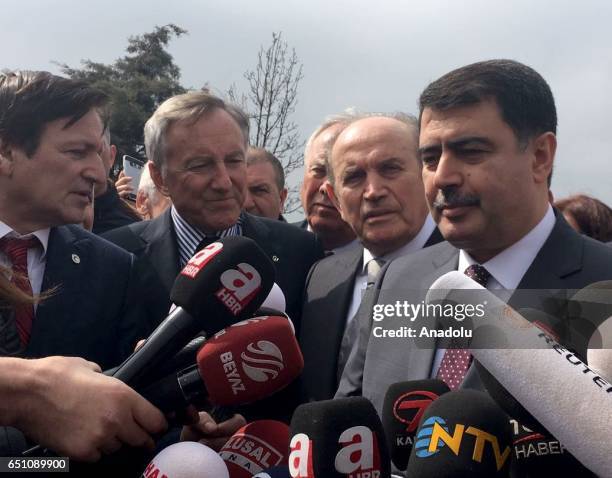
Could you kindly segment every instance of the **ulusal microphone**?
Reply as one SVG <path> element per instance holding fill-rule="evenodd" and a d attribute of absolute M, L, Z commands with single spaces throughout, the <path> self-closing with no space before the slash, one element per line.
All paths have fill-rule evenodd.
<path fill-rule="evenodd" d="M 508 477 L 511 455 L 512 434 L 508 416 L 502 411 L 488 395 L 483 392 L 464 389 L 445 394 L 432 403 L 425 412 L 418 429 L 406 472 L 407 476 L 423 478 L 465 477 L 474 478 Z"/>
<path fill-rule="evenodd" d="M 249 423 L 235 432 L 221 449 L 219 454 L 226 464 L 231 478 L 250 478 L 255 474 L 278 465 L 287 464 L 289 437 L 289 427 L 284 423 L 273 420 L 260 420 Z"/>
<path fill-rule="evenodd" d="M 491 324 L 506 337 L 507 347 L 502 349 L 471 348 L 472 354 L 493 377 L 547 430 L 555 437 L 585 466 L 598 475 L 607 476 L 612 468 L 612 455 L 609 451 L 609 444 L 612 440 L 612 385 L 580 360 L 577 355 L 556 342 L 506 304 L 463 274 L 455 271 L 442 276 L 431 286 L 427 300 L 449 300 L 455 303 L 469 303 L 470 298 L 465 289 L 480 289 L 475 296 L 479 302 L 486 301 L 486 322 Z M 473 340 L 481 340 L 476 327 Z"/>
<path fill-rule="evenodd" d="M 249 319 L 221 331 L 204 343 L 197 354 L 196 365 L 179 372 L 148 386 L 139 392 L 161 410 L 165 412 L 180 410 L 187 404 L 200 404 L 205 398 L 209 404 L 221 406 L 244 405 L 268 397 L 285 387 L 299 376 L 303 368 L 303 358 L 289 319 L 283 317 L 268 316 Z"/>
<path fill-rule="evenodd" d="M 352 397 L 301 404 L 295 411 L 291 421 L 290 436 L 289 472 L 292 478 L 352 478 L 365 477 L 390 478 L 390 461 L 381 422 L 371 402 L 363 397 Z"/>
<path fill-rule="evenodd" d="M 194 442 L 180 442 L 169 446 L 156 455 L 143 472 L 140 478 L 231 478 L 225 464 L 215 451 L 200 443 Z"/>
<path fill-rule="evenodd" d="M 255 242 L 247 238 L 236 236 L 222 239 L 209 245 L 193 256 L 176 278 L 170 297 L 173 303 L 177 306 L 165 320 L 156 328 L 143 345 L 125 360 L 115 372 L 113 376 L 132 386 L 138 385 L 139 380 L 146 371 L 155 370 L 158 364 L 173 356 L 197 334 L 202 331 L 209 336 L 230 325 L 247 318 L 260 306 L 272 287 L 274 279 L 274 267 L 266 255 Z"/>
<path fill-rule="evenodd" d="M 431 403 L 445 393 L 449 392 L 449 388 L 443 381 L 434 379 L 427 379 L 394 383 L 388 389 L 384 399 L 382 411 L 382 422 L 392 461 L 396 468 L 400 470 L 405 470 L 409 459 L 418 425 L 425 411 Z"/>
<path fill-rule="evenodd" d="M 267 470 L 261 472 L 253 476 L 252 478 L 291 478 L 291 475 L 289 474 L 289 470 L 287 465 L 278 465 L 280 466 L 273 467 Z"/>

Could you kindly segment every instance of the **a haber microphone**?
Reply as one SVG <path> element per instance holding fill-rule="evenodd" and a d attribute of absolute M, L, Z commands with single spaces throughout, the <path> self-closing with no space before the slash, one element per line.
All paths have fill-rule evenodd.
<path fill-rule="evenodd" d="M 424 414 L 417 432 L 407 469 L 407 476 L 423 478 L 467 477 L 473 478 L 509 477 L 511 454 L 512 434 L 508 416 L 500 409 L 490 397 L 483 392 L 472 390 L 459 390 L 445 394 L 431 404 Z"/>
<path fill-rule="evenodd" d="M 196 365 L 148 386 L 139 392 L 164 412 L 179 410 L 189 403 L 199 404 L 205 397 L 210 404 L 222 406 L 244 405 L 261 399 L 271 395 L 282 389 L 298 377 L 303 368 L 303 358 L 289 319 L 282 317 L 267 316 L 249 319 L 221 331 L 204 343 L 197 355 Z"/>
<path fill-rule="evenodd" d="M 219 454 L 226 464 L 231 478 L 250 478 L 255 474 L 278 465 L 287 464 L 289 437 L 289 427 L 284 423 L 273 420 L 260 420 L 249 423 L 237 431 L 220 450 Z"/>
<path fill-rule="evenodd" d="M 261 472 L 253 476 L 252 478 L 291 478 L 291 475 L 289 474 L 289 470 L 287 465 L 278 465 L 280 466 L 273 467 L 267 470 Z"/>
<path fill-rule="evenodd" d="M 208 337 L 232 324 L 250 317 L 262 303 L 271 289 L 274 281 L 274 267 L 266 255 L 253 240 L 243 237 L 237 236 L 224 238 L 217 242 L 211 244 L 194 255 L 176 278 L 170 297 L 173 303 L 177 306 L 165 320 L 159 325 L 142 346 L 123 362 L 115 372 L 113 376 L 132 386 L 137 386 L 141 377 L 148 370 L 154 370 L 158 364 L 173 356 L 197 334 L 203 331 Z"/>
<path fill-rule="evenodd" d="M 431 286 L 427 300 L 450 300 L 456 303 L 468 304 L 470 299 L 465 289 L 479 289 L 478 301 L 486 300 L 487 321 L 503 332 L 508 341 L 508 348 L 502 349 L 471 348 L 472 354 L 493 377 L 547 430 L 555 437 L 585 466 L 597 475 L 607 476 L 612 468 L 612 457 L 607 446 L 612 440 L 612 385 L 587 365 L 573 352 L 559 344 L 495 296 L 461 273 L 455 271 L 444 275 Z M 474 341 L 478 333 L 478 328 L 474 328 Z"/>
<path fill-rule="evenodd" d="M 449 388 L 443 381 L 434 379 L 425 379 L 427 380 L 410 381 L 395 383 L 390 386 L 385 396 L 382 411 L 382 422 L 390 452 L 392 463 L 400 470 L 406 470 L 418 425 L 425 411 L 431 403 L 445 393 L 449 392 Z"/>
<path fill-rule="evenodd" d="M 181 442 L 169 446 L 156 455 L 143 472 L 140 478 L 230 478 L 226 465 L 216 452 L 201 443 L 193 442 Z"/>
<path fill-rule="evenodd" d="M 390 478 L 390 460 L 381 422 L 371 402 L 363 397 L 352 397 L 301 404 L 295 411 L 291 421 L 290 436 L 289 472 L 292 478 L 325 478 L 368 477 Z"/>

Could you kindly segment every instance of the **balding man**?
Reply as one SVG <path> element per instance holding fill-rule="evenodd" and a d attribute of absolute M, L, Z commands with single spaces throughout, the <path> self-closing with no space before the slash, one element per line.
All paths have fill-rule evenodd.
<path fill-rule="evenodd" d="M 327 194 L 338 209 L 342 217 L 352 228 L 363 246 L 325 258 L 313 267 L 307 282 L 303 315 L 303 326 L 300 338 L 305 360 L 304 383 L 308 399 L 320 400 L 333 397 L 351 345 L 356 336 L 357 326 L 356 316 L 363 292 L 384 263 L 442 240 L 427 209 L 421 176 L 421 165 L 417 153 L 417 131 L 415 119 L 405 115 L 389 116 L 373 115 L 356 120 L 345 127 L 334 142 L 329 164 Z"/>

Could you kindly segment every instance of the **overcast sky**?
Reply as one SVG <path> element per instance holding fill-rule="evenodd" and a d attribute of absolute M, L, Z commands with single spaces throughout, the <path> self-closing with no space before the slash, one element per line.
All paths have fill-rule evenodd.
<path fill-rule="evenodd" d="M 559 119 L 558 146 L 553 191 L 558 198 L 574 192 L 585 192 L 612 204 L 612 139 L 608 130 L 612 108 L 612 2 L 553 0 L 527 1 L 467 0 L 458 1 L 314 0 L 305 1 L 240 0 L 108 1 L 57 0 L 16 2 L 4 0 L 0 17 L 1 68 L 43 69 L 58 72 L 53 60 L 77 66 L 82 58 L 108 63 L 124 54 L 128 36 L 151 31 L 155 25 L 174 23 L 189 31 L 189 35 L 173 40 L 169 48 L 182 72 L 182 85 L 196 88 L 208 83 L 222 93 L 234 82 L 243 86 L 242 73 L 255 65 L 258 48 L 269 43 L 272 31 L 282 31 L 287 42 L 296 49 L 304 69 L 295 119 L 305 139 L 327 114 L 352 106 L 363 110 L 416 112 L 417 96 L 430 81 L 459 66 L 489 58 L 510 58 L 526 63 L 540 72 L 549 83 L 556 98 Z"/>

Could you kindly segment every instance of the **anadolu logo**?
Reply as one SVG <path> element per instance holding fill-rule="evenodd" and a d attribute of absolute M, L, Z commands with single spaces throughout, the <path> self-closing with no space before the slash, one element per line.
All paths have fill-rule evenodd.
<path fill-rule="evenodd" d="M 221 252 L 223 248 L 223 244 L 219 242 L 214 242 L 204 248 L 194 255 L 188 262 L 181 272 L 180 274 L 194 279 L 205 265 L 214 257 Z"/>
<path fill-rule="evenodd" d="M 266 382 L 271 379 L 276 379 L 281 371 L 285 368 L 281 351 L 275 344 L 269 341 L 261 340 L 256 345 L 252 343 L 248 345 L 246 351 L 241 354 L 243 372 L 252 380 L 256 382 Z"/>
<path fill-rule="evenodd" d="M 414 447 L 416 451 L 416 455 L 421 458 L 429 457 L 439 452 L 439 450 L 445 445 L 441 441 L 434 451 L 429 451 L 434 424 L 437 424 L 448 432 L 448 428 L 445 420 L 440 417 L 434 416 L 426 420 L 422 425 L 416 437 L 416 441 Z"/>
<path fill-rule="evenodd" d="M 220 279 L 222 286 L 215 294 L 218 299 L 223 303 L 234 316 L 237 316 L 251 301 L 261 287 L 261 277 L 257 270 L 249 264 L 245 263 L 239 263 L 236 269 L 229 269 L 222 273 Z"/>
<path fill-rule="evenodd" d="M 393 406 L 393 415 L 398 421 L 407 425 L 406 432 L 411 433 L 415 431 L 425 411 L 430 404 L 440 396 L 430 391 L 413 391 L 404 394 L 397 398 Z"/>

